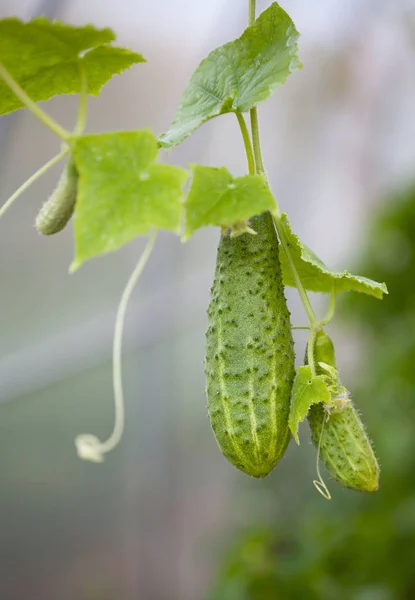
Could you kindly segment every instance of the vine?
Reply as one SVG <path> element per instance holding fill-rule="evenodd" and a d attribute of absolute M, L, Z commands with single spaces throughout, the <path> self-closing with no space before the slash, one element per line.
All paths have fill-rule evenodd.
<path fill-rule="evenodd" d="M 187 240 L 200 228 L 213 225 L 221 230 L 216 276 L 212 292 L 206 366 L 209 409 L 214 431 L 222 451 L 238 468 L 257 477 L 267 474 L 283 455 L 292 434 L 298 443 L 298 424 L 308 417 L 313 431 L 318 429 L 317 487 L 328 499 L 330 495 L 321 478 L 319 467 L 320 452 L 327 465 L 327 439 L 346 418 L 354 441 L 365 439 L 350 403 L 350 396 L 340 382 L 334 356 L 323 329 L 334 317 L 337 294 L 354 290 L 381 299 L 387 290 L 385 285 L 347 272 L 332 272 L 293 232 L 287 215 L 281 212 L 269 185 L 262 156 L 257 106 L 270 97 L 301 64 L 298 57 L 299 35 L 289 15 L 275 1 L 256 19 L 256 0 L 248 0 L 248 27 L 239 38 L 215 49 L 196 68 L 185 89 L 170 129 L 157 137 L 150 129 L 84 135 L 88 95 L 98 95 L 108 79 L 145 60 L 141 54 L 112 45 L 116 35 L 109 29 L 98 29 L 92 26 L 77 27 L 40 18 L 25 23 L 14 19 L 0 19 L 0 116 L 25 108 L 63 142 L 62 150 L 19 187 L 0 209 L 0 217 L 39 177 L 66 156 L 72 177 L 61 178 L 43 234 L 56 233 L 65 226 L 73 211 L 75 253 L 70 272 L 77 270 L 85 261 L 120 248 L 138 236 L 148 236 L 148 243 L 123 293 L 117 313 L 113 343 L 114 431 L 103 443 L 91 434 L 78 436 L 75 441 L 79 457 L 99 463 L 121 440 L 125 421 L 122 379 L 122 342 L 124 322 L 129 299 L 150 256 L 159 229 L 169 231 Z M 191 171 L 159 162 L 159 148 L 173 149 L 205 123 L 226 113 L 236 114 L 247 158 L 247 175 L 235 178 L 225 167 L 191 166 Z M 37 104 L 59 94 L 80 94 L 75 130 L 69 133 Z M 284 294 L 284 286 L 296 287 L 310 324 L 292 328 Z M 309 329 L 306 364 L 295 371 L 291 329 Z M 376 468 L 359 480 L 356 474 L 335 475 L 344 485 L 374 491 Z M 327 315 L 318 321 L 309 298 L 309 291 L 331 295 Z M 230 386 L 235 397 L 228 397 L 229 377 L 239 382 Z M 22 68 L 21 54 L 29 57 Z M 54 57 L 53 68 L 48 61 L 48 54 Z M 324 425 L 319 428 L 321 408 Z M 244 115 L 249 115 L 249 128 Z"/>

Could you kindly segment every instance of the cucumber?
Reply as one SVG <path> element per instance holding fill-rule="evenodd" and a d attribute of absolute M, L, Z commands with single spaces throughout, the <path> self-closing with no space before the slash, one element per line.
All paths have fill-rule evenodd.
<path fill-rule="evenodd" d="M 320 328 L 316 335 L 315 343 L 314 348 L 314 355 L 315 357 L 317 374 L 326 374 L 322 368 L 318 365 L 319 361 L 337 369 L 335 356 L 335 352 L 334 345 L 330 337 Z"/>
<path fill-rule="evenodd" d="M 78 182 L 78 172 L 74 162 L 70 157 L 62 173 L 55 190 L 41 208 L 36 219 L 36 226 L 39 232 L 44 235 L 51 235 L 60 232 L 66 226 L 73 214 L 76 202 Z"/>
<path fill-rule="evenodd" d="M 328 412 L 322 404 L 313 405 L 310 409 L 308 416 L 312 440 L 315 446 L 320 448 L 320 456 L 331 475 L 346 487 L 357 491 L 372 492 L 377 491 L 379 484 L 379 466 L 363 424 L 351 399 L 347 396 L 346 403 L 343 398 L 337 407 Z M 315 349 L 316 370 L 319 375 L 328 373 L 317 364 L 323 362 L 336 369 L 334 347 L 329 337 L 321 330 L 317 334 Z M 322 432 L 323 422 L 325 427 Z"/>
<path fill-rule="evenodd" d="M 206 335 L 206 365 L 208 412 L 216 440 L 224 456 L 237 468 L 254 477 L 263 477 L 270 473 L 285 452 L 291 436 L 288 427 L 291 390 L 295 373 L 294 366 L 294 353 L 290 317 L 286 302 L 279 258 L 279 245 L 271 214 L 265 213 L 252 219 L 251 224 L 257 235 L 246 233 L 234 238 L 222 234 L 218 249 L 216 269 L 208 312 L 208 327 Z"/>

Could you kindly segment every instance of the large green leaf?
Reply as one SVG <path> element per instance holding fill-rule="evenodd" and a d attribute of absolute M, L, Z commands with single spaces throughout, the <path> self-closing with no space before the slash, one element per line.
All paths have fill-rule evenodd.
<path fill-rule="evenodd" d="M 0 61 L 14 78 L 34 101 L 46 100 L 57 94 L 71 94 L 80 92 L 81 88 L 80 63 L 83 63 L 87 77 L 89 94 L 98 95 L 102 87 L 113 75 L 121 72 L 135 63 L 144 62 L 144 58 L 138 53 L 108 45 L 115 39 L 114 33 L 109 28 L 99 30 L 90 25 L 83 27 L 73 27 L 56 21 L 52 23 L 41 16 L 26 23 L 14 18 L 0 19 Z M 22 104 L 0 78 L 0 115 L 22 108 Z"/>
<path fill-rule="evenodd" d="M 338 293 L 344 291 L 355 291 L 371 295 L 381 300 L 383 295 L 388 293 L 385 283 L 380 283 L 364 277 L 352 275 L 348 271 L 338 272 L 334 272 L 329 270 L 322 260 L 317 257 L 313 251 L 303 244 L 297 235 L 293 233 L 288 218 L 286 214 L 281 214 L 281 221 L 289 246 L 291 255 L 302 282 L 305 288 L 310 291 L 328 293 L 334 290 Z M 282 268 L 284 284 L 292 287 L 296 287 L 292 272 L 286 256 L 284 252 L 280 252 L 280 259 Z"/>
<path fill-rule="evenodd" d="M 193 178 L 191 187 L 185 203 L 185 235 L 184 239 L 188 239 L 197 228 L 210 225 L 226 227 L 240 221 L 245 221 L 255 215 L 266 211 L 275 209 L 275 201 L 269 187 L 259 175 L 248 175 L 234 179 L 226 168 L 212 168 L 197 165 L 193 167 Z"/>
<path fill-rule="evenodd" d="M 234 111 L 245 112 L 266 99 L 284 82 L 290 73 L 301 67 L 297 54 L 298 50 L 297 42 L 299 35 L 290 17 L 275 1 L 270 7 L 261 14 L 254 24 L 245 30 L 241 37 L 214 50 L 201 63 L 192 76 L 182 96 L 179 107 L 170 130 L 159 138 L 161 144 L 167 148 L 172 148 L 181 142 L 206 121 L 221 114 Z"/>
<path fill-rule="evenodd" d="M 149 129 L 140 131 L 122 132 L 86 136 L 73 140 L 73 154 L 79 174 L 78 193 L 74 219 L 76 253 L 72 271 L 87 259 L 117 249 L 137 236 L 147 234 L 153 227 L 179 233 L 183 203 L 183 187 L 189 175 L 185 170 L 174 166 L 157 163 L 157 140 Z"/>
<path fill-rule="evenodd" d="M 332 399 L 330 389 L 325 376 L 321 375 L 313 377 L 310 366 L 302 366 L 297 369 L 296 377 L 294 381 L 291 398 L 291 407 L 289 419 L 289 427 L 298 445 L 299 444 L 298 429 L 299 423 L 303 422 L 307 415 L 311 406 L 320 403 L 328 404 L 332 403 Z"/>

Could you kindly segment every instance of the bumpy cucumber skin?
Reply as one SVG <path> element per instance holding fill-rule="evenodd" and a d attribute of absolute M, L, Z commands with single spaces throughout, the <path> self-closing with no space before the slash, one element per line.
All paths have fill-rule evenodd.
<path fill-rule="evenodd" d="M 318 448 L 323 422 L 326 418 L 320 447 L 320 456 L 331 475 L 346 487 L 357 491 L 368 492 L 378 491 L 380 469 L 369 439 L 358 413 L 351 400 L 344 405 L 338 409 L 333 409 L 327 420 L 327 412 L 321 404 L 313 405 L 309 410 L 308 418 L 313 443 Z M 324 362 L 336 368 L 334 348 L 330 338 L 322 330 L 317 337 L 315 348 L 316 369 L 319 375 L 325 372 L 318 366 L 318 362 Z"/>
<path fill-rule="evenodd" d="M 36 226 L 39 232 L 44 235 L 51 235 L 59 232 L 64 229 L 72 216 L 75 206 L 77 194 L 78 180 L 78 172 L 73 160 L 69 159 L 61 175 L 56 188 L 40 210 L 36 219 Z"/>
<path fill-rule="evenodd" d="M 330 415 L 325 424 L 320 449 L 320 455 L 327 469 L 335 479 L 346 487 L 357 491 L 368 492 L 377 491 L 379 486 L 379 466 L 367 435 L 356 409 L 351 400 L 346 406 Z M 308 417 L 313 443 L 318 447 L 323 419 L 327 418 L 327 413 L 320 403 L 311 407 Z"/>
<path fill-rule="evenodd" d="M 227 459 L 240 470 L 254 477 L 263 477 L 270 473 L 285 452 L 291 436 L 288 427 L 291 390 L 295 373 L 294 366 L 294 351 L 289 312 L 286 303 L 279 259 L 279 246 L 272 219 L 268 212 L 251 220 L 251 225 L 258 235 L 246 233 L 234 239 L 222 234 L 218 250 L 216 270 L 208 313 L 209 324 L 206 336 L 206 366 L 208 409 L 212 426 L 218 445 Z"/>

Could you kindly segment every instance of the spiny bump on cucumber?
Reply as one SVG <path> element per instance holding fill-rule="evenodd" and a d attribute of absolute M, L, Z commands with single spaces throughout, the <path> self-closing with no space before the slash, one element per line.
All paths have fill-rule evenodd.
<path fill-rule="evenodd" d="M 59 232 L 64 229 L 72 216 L 75 206 L 77 196 L 78 180 L 78 172 L 72 157 L 67 162 L 55 189 L 49 198 L 43 205 L 40 210 L 36 219 L 36 226 L 39 232 L 44 235 L 51 235 Z"/>
<path fill-rule="evenodd" d="M 286 303 L 279 259 L 279 246 L 272 219 L 269 212 L 252 219 L 250 225 L 258 235 L 245 234 L 232 238 L 222 234 L 218 250 L 216 270 L 208 313 L 206 365 L 208 408 L 212 427 L 218 444 L 226 458 L 240 470 L 254 477 L 265 477 L 283 456 L 290 439 L 288 424 L 291 389 L 294 377 L 294 355 L 290 316 Z"/>
<path fill-rule="evenodd" d="M 310 409 L 308 416 L 312 440 L 315 446 L 320 448 L 320 456 L 331 475 L 346 487 L 357 491 L 370 492 L 378 491 L 379 483 L 379 466 L 363 424 L 350 397 L 344 402 L 339 403 L 339 408 L 328 411 L 324 405 L 320 404 L 313 405 Z M 333 342 L 321 329 L 317 335 L 314 353 L 315 357 L 317 374 L 327 374 L 318 363 L 325 363 L 336 368 L 335 356 Z"/>

